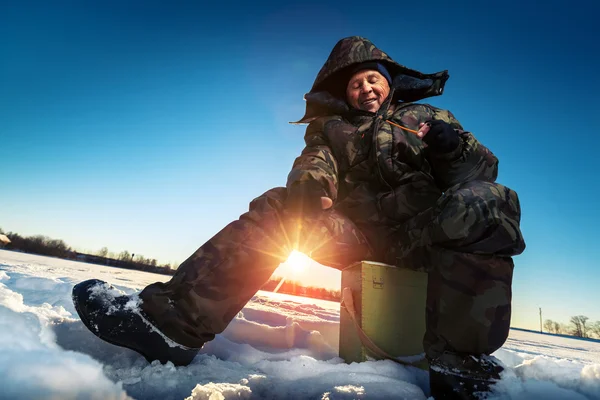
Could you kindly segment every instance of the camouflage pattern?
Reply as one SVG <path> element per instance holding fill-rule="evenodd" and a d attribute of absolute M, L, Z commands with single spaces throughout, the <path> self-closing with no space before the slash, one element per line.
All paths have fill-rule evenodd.
<path fill-rule="evenodd" d="M 428 272 L 427 331 L 424 340 L 426 353 L 431 360 L 448 351 L 471 354 L 490 354 L 505 342 L 510 322 L 513 256 L 521 253 L 525 246 L 520 230 L 520 206 L 516 192 L 495 182 L 498 171 L 498 159 L 470 133 L 465 131 L 451 112 L 428 105 L 400 101 L 395 92 L 406 87 L 392 87 L 390 94 L 377 113 L 344 109 L 340 101 L 334 102 L 331 95 L 307 96 L 320 105 L 310 109 L 311 114 L 305 137 L 306 146 L 294 163 L 288 177 L 287 188 L 299 181 L 317 180 L 335 203 L 317 220 L 295 219 L 285 212 L 286 187 L 273 189 L 253 201 L 248 212 L 219 232 L 180 266 L 171 282 L 152 284 L 142 292 L 143 309 L 165 334 L 183 345 L 196 348 L 220 333 L 295 247 L 325 265 L 342 268 L 355 261 L 372 260 Z M 435 89 L 435 80 L 396 64 L 364 38 L 353 37 L 340 40 L 319 74 L 312 89 L 321 90 L 338 82 L 345 66 L 368 60 L 384 60 L 395 67 L 394 74 L 411 74 Z M 418 124 L 431 119 L 445 120 L 456 129 L 460 138 L 459 148 L 449 153 L 436 155 L 415 135 L 399 128 L 394 123 L 416 131 Z"/>
<path fill-rule="evenodd" d="M 317 91 L 327 87 L 327 81 L 334 75 L 354 64 L 366 61 L 378 61 L 384 63 L 392 76 L 395 76 L 401 73 L 419 79 L 426 79 L 432 76 L 409 68 L 396 62 L 383 51 L 375 46 L 372 42 L 365 38 L 357 36 L 353 36 L 338 41 L 332 50 L 328 58 L 315 79 L 311 92 Z"/>
<path fill-rule="evenodd" d="M 319 72 L 309 93 L 305 94 L 306 106 L 306 112 L 304 117 L 296 123 L 309 123 L 319 116 L 339 114 L 339 105 L 332 107 L 333 99 L 324 99 L 322 93 L 332 94 L 334 98 L 340 98 L 344 96 L 346 84 L 350 77 L 348 73 L 349 67 L 355 64 L 367 61 L 376 61 L 384 64 L 394 79 L 394 86 L 396 90 L 396 98 L 405 101 L 415 101 L 434 96 L 440 96 L 443 92 L 445 83 L 449 77 L 448 72 L 444 71 L 432 74 L 423 73 L 409 68 L 396 62 L 384 52 L 367 39 L 357 36 L 341 39 L 333 48 L 327 60 Z M 328 107 L 321 107 L 323 100 L 327 103 Z"/>
<path fill-rule="evenodd" d="M 446 351 L 471 354 L 490 354 L 503 345 L 509 333 L 512 294 L 511 287 L 514 263 L 511 256 L 521 253 L 526 247 L 519 228 L 521 210 L 517 194 L 501 184 L 475 180 L 456 185 L 445 192 L 433 206 L 410 219 L 387 237 L 390 247 L 384 257 L 385 262 L 410 268 L 428 273 L 426 328 L 424 347 L 429 358 L 434 359 Z"/>
<path fill-rule="evenodd" d="M 270 190 L 250 203 L 249 211 L 228 225 L 203 245 L 183 263 L 179 267 L 171 280 L 165 283 L 155 283 L 147 287 L 140 293 L 141 307 L 150 320 L 166 335 L 178 343 L 190 347 L 200 347 L 226 328 L 229 323 L 268 279 L 281 262 L 285 261 L 292 249 L 297 249 L 326 265 L 342 268 L 351 263 L 371 257 L 371 252 L 364 236 L 348 218 L 335 211 L 327 213 L 315 220 L 301 220 L 290 216 L 283 208 L 288 189 L 282 187 Z"/>

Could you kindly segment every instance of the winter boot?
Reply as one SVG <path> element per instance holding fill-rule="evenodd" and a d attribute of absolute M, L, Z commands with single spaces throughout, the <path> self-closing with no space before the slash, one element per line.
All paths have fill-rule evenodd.
<path fill-rule="evenodd" d="M 145 357 L 148 362 L 159 360 L 162 364 L 171 361 L 174 365 L 181 366 L 190 364 L 200 349 L 185 347 L 172 341 L 158 330 L 141 311 L 139 307 L 140 299 L 136 296 L 127 296 L 105 282 L 95 279 L 91 279 L 80 283 L 74 286 L 72 296 L 75 308 L 85 326 L 98 337 L 112 344 L 132 349 Z"/>
<path fill-rule="evenodd" d="M 503 368 L 498 360 L 491 356 L 482 355 L 477 357 L 470 355 L 459 355 L 454 353 L 446 352 L 439 357 L 431 361 L 429 366 L 431 395 L 435 400 L 462 400 L 485 399 L 490 392 L 493 384 L 500 380 L 500 374 L 503 370 Z"/>

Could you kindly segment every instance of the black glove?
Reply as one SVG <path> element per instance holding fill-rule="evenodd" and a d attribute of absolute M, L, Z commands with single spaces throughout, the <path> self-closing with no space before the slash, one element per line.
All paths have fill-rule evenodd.
<path fill-rule="evenodd" d="M 456 130 L 449 124 L 440 120 L 430 120 L 425 123 L 430 126 L 429 132 L 423 137 L 423 141 L 433 150 L 440 153 L 447 153 L 456 149 L 459 144 L 459 136 Z"/>
<path fill-rule="evenodd" d="M 328 195 L 317 181 L 311 180 L 309 181 L 303 181 L 295 183 L 288 189 L 288 196 L 285 202 L 285 209 L 291 213 L 298 216 L 315 217 L 319 215 L 319 213 L 323 211 L 321 202 L 321 198 Z"/>

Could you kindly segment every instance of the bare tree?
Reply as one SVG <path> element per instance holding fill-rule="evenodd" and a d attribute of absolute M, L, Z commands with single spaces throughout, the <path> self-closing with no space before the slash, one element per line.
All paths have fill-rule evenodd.
<path fill-rule="evenodd" d="M 587 336 L 586 327 L 586 323 L 589 318 L 585 316 L 581 315 L 577 316 L 575 316 L 571 317 L 570 321 L 573 326 L 573 328 L 571 332 L 573 336 L 581 337 L 586 338 Z"/>
<path fill-rule="evenodd" d="M 558 322 L 554 322 L 554 333 L 559 334 L 564 332 L 564 328 L 563 325 Z"/>
<path fill-rule="evenodd" d="M 106 247 L 102 247 L 97 253 L 98 256 L 101 257 L 107 257 L 108 253 L 108 248 Z"/>
<path fill-rule="evenodd" d="M 600 338 L 600 321 L 596 321 L 593 325 L 592 323 L 589 328 L 591 332 L 599 338 Z"/>
<path fill-rule="evenodd" d="M 547 333 L 553 333 L 555 324 L 553 320 L 547 319 L 546 321 L 545 319 L 543 326 Z"/>
<path fill-rule="evenodd" d="M 127 251 L 125 250 L 120 253 L 119 254 L 118 259 L 124 261 L 130 261 L 131 259 L 131 254 Z"/>
<path fill-rule="evenodd" d="M 69 251 L 71 251 L 70 247 L 62 240 L 58 239 L 51 239 L 47 241 L 46 245 L 49 250 L 50 254 L 60 257 L 65 257 Z"/>

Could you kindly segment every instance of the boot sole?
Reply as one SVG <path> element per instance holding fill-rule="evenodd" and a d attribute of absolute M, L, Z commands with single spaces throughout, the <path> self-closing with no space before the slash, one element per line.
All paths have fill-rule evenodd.
<path fill-rule="evenodd" d="M 127 348 L 143 356 L 149 364 L 156 360 L 164 364 L 170 360 L 175 366 L 185 366 L 190 364 L 193 360 L 198 351 L 196 351 L 192 357 L 186 355 L 183 359 L 175 361 L 165 354 L 161 357 L 151 356 L 144 351 L 142 347 L 133 346 L 127 343 L 117 341 L 98 332 L 96 328 L 93 327 L 85 312 L 79 306 L 79 300 L 84 298 L 89 295 L 89 288 L 90 288 L 98 284 L 105 284 L 106 282 L 95 279 L 82 282 L 74 286 L 72 293 L 72 299 L 74 307 L 82 322 L 90 332 L 102 340 L 113 345 Z M 160 335 L 156 332 L 151 332 L 150 335 Z M 137 316 L 145 323 L 140 315 Z M 173 355 L 175 359 L 180 357 Z M 187 350 L 181 349 L 182 353 Z M 193 351 L 193 349 L 189 349 L 189 351 Z"/>
<path fill-rule="evenodd" d="M 79 292 L 84 291 L 83 295 L 88 293 L 88 289 L 96 284 L 102 284 L 107 282 L 99 280 L 93 280 L 97 283 L 93 284 L 89 284 L 90 281 L 85 281 L 81 283 L 74 286 L 72 293 L 72 300 L 75 308 L 81 320 L 88 330 L 96 336 L 102 340 L 116 346 L 120 347 L 124 347 L 134 351 L 139 354 L 140 354 L 150 363 L 152 362 L 147 355 L 139 349 L 122 343 L 117 342 L 101 334 L 92 326 L 87 318 L 80 308 L 79 306 L 78 295 L 76 295 L 76 291 Z M 85 289 L 80 288 L 85 285 Z"/>

